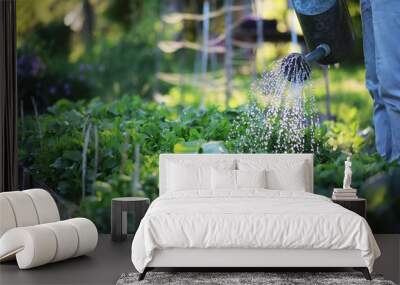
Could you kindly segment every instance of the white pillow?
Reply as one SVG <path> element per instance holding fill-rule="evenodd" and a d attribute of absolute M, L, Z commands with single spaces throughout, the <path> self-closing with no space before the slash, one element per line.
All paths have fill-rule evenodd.
<path fill-rule="evenodd" d="M 267 172 L 264 168 L 263 170 L 236 170 L 236 175 L 237 187 L 238 189 L 243 188 L 267 188 Z"/>
<path fill-rule="evenodd" d="M 266 188 L 267 186 L 266 170 L 250 170 L 248 171 L 244 170 L 240 170 L 218 169 L 212 168 L 211 172 L 212 174 L 212 190 L 236 190 L 244 188 Z"/>
<path fill-rule="evenodd" d="M 307 188 L 307 184 L 306 166 L 304 162 L 300 163 L 295 163 L 290 165 L 289 169 L 286 170 L 282 169 L 275 169 L 268 171 L 267 177 L 268 181 L 268 187 L 272 189 L 284 190 L 295 191 L 300 191 L 305 192 Z"/>
<path fill-rule="evenodd" d="M 212 189 L 215 190 L 236 190 L 236 170 L 226 169 L 220 169 L 212 168 L 211 172 L 212 174 Z"/>
<path fill-rule="evenodd" d="M 166 174 L 167 172 L 166 181 L 167 191 L 201 190 L 211 190 L 211 168 L 220 169 L 236 169 L 236 160 L 218 159 L 201 159 L 191 160 L 187 158 L 169 160 L 166 165 Z"/>
<path fill-rule="evenodd" d="M 169 163 L 168 168 L 168 189 L 171 191 L 199 190 L 204 190 L 211 189 L 211 179 L 210 174 L 211 168 L 209 167 L 196 166 L 192 165 L 191 166 L 187 166 L 180 164 L 173 163 Z"/>
<path fill-rule="evenodd" d="M 275 190 L 304 191 L 310 187 L 308 187 L 309 181 L 308 177 L 309 175 L 308 170 L 305 161 L 281 160 L 269 160 L 255 159 L 251 161 L 238 160 L 238 170 L 258 170 L 267 169 L 267 188 Z"/>

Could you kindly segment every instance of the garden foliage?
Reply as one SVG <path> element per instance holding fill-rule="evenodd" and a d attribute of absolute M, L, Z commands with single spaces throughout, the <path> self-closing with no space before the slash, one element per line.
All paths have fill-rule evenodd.
<path fill-rule="evenodd" d="M 170 107 L 151 102 L 145 102 L 137 96 L 124 96 L 119 99 L 106 103 L 96 98 L 89 101 L 76 101 L 60 100 L 54 106 L 48 108 L 48 112 L 38 116 L 29 116 L 20 121 L 20 158 L 36 179 L 48 185 L 63 197 L 79 206 L 79 214 L 88 217 L 93 220 L 102 232 L 108 232 L 111 198 L 115 197 L 136 195 L 149 197 L 153 201 L 158 195 L 158 157 L 159 153 L 183 152 L 232 153 L 245 152 L 274 152 L 273 144 L 258 142 L 255 138 L 246 136 L 246 124 L 241 128 L 232 128 L 238 126 L 243 119 L 247 120 L 245 108 L 231 109 L 221 111 L 216 108 Z M 388 170 L 391 166 L 386 164 L 377 154 L 369 153 L 368 139 L 360 140 L 356 128 L 342 124 L 324 124 L 316 130 L 318 134 L 313 142 L 318 150 L 315 154 L 315 192 L 329 196 L 333 187 L 341 186 L 343 176 L 343 164 L 347 154 L 342 151 L 353 151 L 353 187 L 363 189 L 363 184 L 367 178 Z M 374 194 L 373 190 L 367 193 L 371 201 L 379 199 L 378 207 L 388 204 L 385 188 L 381 194 Z M 254 139 L 253 151 L 240 144 L 244 139 L 249 143 Z M 310 138 L 306 135 L 305 142 L 311 143 Z M 392 211 L 393 215 L 398 215 L 398 211 Z M 139 181 L 135 181 L 135 177 L 139 177 Z"/>

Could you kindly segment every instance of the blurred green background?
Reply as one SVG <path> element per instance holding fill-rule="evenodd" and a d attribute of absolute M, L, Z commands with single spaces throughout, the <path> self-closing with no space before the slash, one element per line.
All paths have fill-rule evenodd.
<path fill-rule="evenodd" d="M 251 83 L 277 59 L 295 51 L 306 52 L 301 31 L 294 14 L 286 0 L 220 0 L 198 1 L 170 0 L 166 1 L 148 0 L 18 0 L 17 4 L 18 92 L 20 106 L 19 133 L 21 167 L 38 183 L 49 187 L 58 198 L 65 216 L 83 215 L 92 219 L 102 232 L 109 232 L 110 199 L 114 197 L 136 195 L 156 198 L 158 194 L 158 154 L 165 152 L 245 152 L 249 150 L 236 148 L 236 142 L 244 138 L 241 133 L 232 134 L 232 126 L 244 117 L 251 93 Z M 315 192 L 330 197 L 333 187 L 341 187 L 343 178 L 343 162 L 350 151 L 353 155 L 353 187 L 359 189 L 359 196 L 368 198 L 368 220 L 375 233 L 400 233 L 400 171 L 397 163 L 388 164 L 375 152 L 372 119 L 372 101 L 364 83 L 361 20 L 358 0 L 348 1 L 356 36 L 356 46 L 345 61 L 335 66 L 313 66 L 312 82 L 306 93 L 314 96 L 321 125 L 317 127 L 315 162 Z M 262 152 L 272 152 L 266 147 Z"/>

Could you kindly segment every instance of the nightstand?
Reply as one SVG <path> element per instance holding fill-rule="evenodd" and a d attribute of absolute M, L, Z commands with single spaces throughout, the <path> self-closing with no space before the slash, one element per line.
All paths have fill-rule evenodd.
<path fill-rule="evenodd" d="M 126 239 L 128 234 L 127 227 L 127 214 L 130 213 L 134 214 L 135 218 L 135 225 L 134 234 L 138 227 L 141 220 L 144 216 L 149 206 L 150 202 L 148 198 L 136 197 L 121 197 L 119 198 L 113 198 L 111 205 L 111 236 L 113 241 L 122 241 Z"/>
<path fill-rule="evenodd" d="M 358 198 L 356 199 L 346 199 L 340 200 L 332 199 L 333 202 L 340 205 L 345 208 L 354 212 L 358 214 L 364 218 L 366 218 L 367 201 L 363 198 Z"/>

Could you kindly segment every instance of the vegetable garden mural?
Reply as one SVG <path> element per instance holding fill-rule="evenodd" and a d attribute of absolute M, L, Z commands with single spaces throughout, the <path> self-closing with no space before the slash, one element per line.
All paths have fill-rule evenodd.
<path fill-rule="evenodd" d="M 110 198 L 121 196 L 145 196 L 153 200 L 158 196 L 158 154 L 163 153 L 221 153 L 276 152 L 274 135 L 266 145 L 247 131 L 246 123 L 263 110 L 251 100 L 251 82 L 276 59 L 293 49 L 301 49 L 301 32 L 294 22 L 286 1 L 257 0 L 253 1 L 178 1 L 68 0 L 17 1 L 18 55 L 18 91 L 20 104 L 19 135 L 21 167 L 38 183 L 46 185 L 59 199 L 64 208 L 62 214 L 86 216 L 93 220 L 102 232 L 110 232 Z M 372 102 L 364 85 L 358 0 L 350 2 L 353 24 L 357 28 L 358 44 L 349 61 L 329 69 L 315 65 L 309 93 L 315 96 L 315 109 L 309 108 L 306 115 L 318 117 L 319 124 L 308 126 L 304 134 L 304 152 L 315 152 L 315 193 L 330 196 L 333 188 L 341 185 L 343 178 L 343 163 L 348 153 L 352 153 L 353 169 L 353 187 L 359 189 L 359 195 L 368 199 L 368 220 L 375 233 L 400 232 L 400 168 L 397 162 L 388 163 L 376 153 L 372 123 Z M 267 29 L 267 20 L 275 24 L 275 34 L 283 39 L 276 41 L 260 36 L 260 25 Z M 251 19 L 255 28 L 254 39 L 243 39 L 242 34 L 248 26 L 240 24 Z M 272 127 L 278 129 L 281 123 L 277 119 Z M 213 18 L 210 10 L 221 16 Z M 309 132 L 314 132 L 314 138 L 310 139 Z M 264 132 L 261 124 L 258 131 Z"/>

